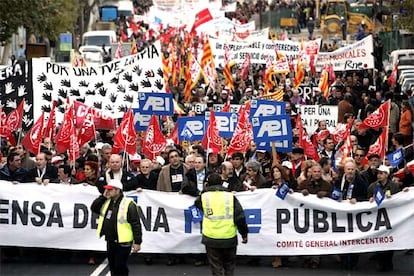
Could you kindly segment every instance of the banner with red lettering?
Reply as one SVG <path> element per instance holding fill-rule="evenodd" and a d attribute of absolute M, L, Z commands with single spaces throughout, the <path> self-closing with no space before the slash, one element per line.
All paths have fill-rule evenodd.
<path fill-rule="evenodd" d="M 354 43 L 338 49 L 332 52 L 319 52 L 315 63 L 317 72 L 321 72 L 325 65 L 332 64 L 334 71 L 358 70 L 373 69 L 374 67 L 373 44 L 372 34 L 363 39 Z"/>
<path fill-rule="evenodd" d="M 314 195 L 304 196 L 300 193 L 287 194 L 285 201 L 276 196 L 274 189 L 259 189 L 254 191 L 240 192 L 235 194 L 244 209 L 249 229 L 249 241 L 246 245 L 239 243 L 237 254 L 244 255 L 281 256 L 286 255 L 321 255 L 410 249 L 414 248 L 414 239 L 410 238 L 414 227 L 414 186 L 407 192 L 400 192 L 384 200 L 379 207 L 374 201 L 351 204 L 347 201 L 338 202 L 328 198 L 319 199 Z M 28 184 L 14 184 L 0 180 L 0 246 L 38 247 L 81 250 L 107 250 L 104 238 L 99 239 L 96 233 L 97 216 L 91 213 L 90 204 L 100 195 L 94 186 L 50 184 L 46 186 L 40 186 L 34 183 Z M 200 223 L 192 222 L 189 207 L 194 204 L 194 197 L 177 193 L 170 193 L 145 190 L 139 193 L 133 192 L 124 193 L 129 197 L 138 202 L 143 233 L 142 253 L 204 253 L 206 248 L 201 244 Z"/>

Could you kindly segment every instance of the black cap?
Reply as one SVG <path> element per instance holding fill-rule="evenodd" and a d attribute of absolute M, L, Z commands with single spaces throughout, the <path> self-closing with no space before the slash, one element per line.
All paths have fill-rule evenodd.
<path fill-rule="evenodd" d="M 293 148 L 292 152 L 293 154 L 297 153 L 300 154 L 304 154 L 304 150 L 301 148 Z"/>
<path fill-rule="evenodd" d="M 372 158 L 376 158 L 380 159 L 380 156 L 378 154 L 374 153 L 375 154 L 372 154 L 368 156 L 368 160 L 371 160 Z"/>

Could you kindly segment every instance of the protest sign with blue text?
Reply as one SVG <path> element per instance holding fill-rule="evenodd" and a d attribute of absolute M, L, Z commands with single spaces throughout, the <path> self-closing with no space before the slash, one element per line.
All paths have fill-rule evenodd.
<path fill-rule="evenodd" d="M 138 94 L 139 106 L 139 110 L 141 114 L 151 114 L 172 116 L 174 112 L 173 98 L 171 93 L 149 93 L 139 92 Z"/>
<path fill-rule="evenodd" d="M 237 114 L 236 113 L 224 112 L 215 112 L 216 125 L 218 129 L 219 133 L 221 137 L 229 138 L 233 137 L 234 132 L 237 124 L 238 118 Z M 206 118 L 207 121 L 210 118 Z"/>
<path fill-rule="evenodd" d="M 281 102 L 269 100 L 255 99 L 254 98 L 251 102 L 251 113 L 250 118 L 264 116 L 280 115 L 284 115 L 285 113 L 285 102 Z"/>
<path fill-rule="evenodd" d="M 254 140 L 256 143 L 261 142 L 268 142 L 286 140 L 292 140 L 292 129 L 289 115 L 277 115 L 275 116 L 269 116 L 253 117 L 252 120 L 253 132 L 254 136 Z"/>
<path fill-rule="evenodd" d="M 145 114 L 141 114 L 139 110 L 140 109 L 133 109 L 134 117 L 135 130 L 140 131 L 145 131 L 147 128 L 150 122 L 151 118 L 152 115 Z"/>
<path fill-rule="evenodd" d="M 203 137 L 205 132 L 205 122 L 204 117 L 198 116 L 194 116 L 196 117 L 179 117 L 177 122 L 178 124 L 178 139 L 181 141 L 189 141 L 202 140 Z"/>

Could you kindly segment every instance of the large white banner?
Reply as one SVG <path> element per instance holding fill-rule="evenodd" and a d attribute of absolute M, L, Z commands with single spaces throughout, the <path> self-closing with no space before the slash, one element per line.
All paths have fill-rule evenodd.
<path fill-rule="evenodd" d="M 326 121 L 327 129 L 331 132 L 335 130 L 337 124 L 338 114 L 338 106 L 324 105 L 318 106 L 320 105 L 301 105 L 300 107 L 302 124 L 307 131 L 309 135 L 313 134 L 318 127 L 319 121 Z"/>
<path fill-rule="evenodd" d="M 34 94 L 33 105 L 34 119 L 40 117 L 42 111 L 49 112 L 51 107 L 51 103 L 55 101 L 62 105 L 58 109 L 58 123 L 60 118 L 63 118 L 64 109 L 62 104 L 65 103 L 67 97 L 83 102 L 88 105 L 101 110 L 105 113 L 113 117 L 122 117 L 125 111 L 130 107 L 137 108 L 138 106 L 137 92 L 148 92 L 165 91 L 162 69 L 161 52 L 160 42 L 158 41 L 146 48 L 135 55 L 130 55 L 98 66 L 84 67 L 68 67 L 42 59 L 32 59 L 33 73 L 33 88 Z"/>
<path fill-rule="evenodd" d="M 273 41 L 269 39 L 253 40 L 248 40 L 248 42 L 243 42 L 227 41 L 223 39 L 217 39 L 210 37 L 210 42 L 214 59 L 216 65 L 224 64 L 224 53 L 225 55 L 224 45 L 227 44 L 234 55 L 234 58 L 237 63 L 243 63 L 248 52 L 251 56 L 251 63 L 266 64 L 268 57 L 273 63 L 276 59 L 276 50 L 286 56 L 288 60 L 292 60 L 295 62 L 300 51 L 300 42 L 296 42 L 289 40 L 277 40 Z M 308 42 L 303 42 L 305 49 L 308 45 L 316 45 L 318 49 L 320 44 L 320 39 Z"/>
<path fill-rule="evenodd" d="M 353 205 L 346 201 L 338 202 L 328 198 L 320 199 L 313 195 L 305 196 L 299 193 L 288 194 L 285 200 L 276 197 L 274 189 L 260 189 L 253 192 L 242 192 L 236 194 L 245 211 L 249 228 L 249 243 L 238 247 L 238 255 L 311 255 L 410 249 L 414 247 L 414 241 L 411 237 L 414 226 L 414 187 L 407 192 L 402 192 L 394 195 L 389 199 L 385 199 L 379 207 L 375 203 L 363 202 Z M 42 186 L 35 184 L 14 184 L 0 180 L 0 245 L 9 246 L 37 247 L 84 250 L 105 250 L 105 241 L 96 236 L 96 216 L 91 214 L 90 207 L 93 200 L 99 195 L 95 187 L 76 185 L 68 186 L 53 184 Z M 133 192 L 127 194 L 137 201 L 142 212 L 141 219 L 143 234 L 142 252 L 165 253 L 197 253 L 206 251 L 201 243 L 200 223 L 191 223 L 189 207 L 194 203 L 194 198 L 186 195 L 146 190 L 138 194 Z"/>
<path fill-rule="evenodd" d="M 371 34 L 363 39 L 347 46 L 338 49 L 332 52 L 319 52 L 316 63 L 316 71 L 321 72 L 324 66 L 328 64 L 332 64 L 334 71 L 359 70 L 373 69 L 374 67 L 373 44 L 373 40 Z"/>

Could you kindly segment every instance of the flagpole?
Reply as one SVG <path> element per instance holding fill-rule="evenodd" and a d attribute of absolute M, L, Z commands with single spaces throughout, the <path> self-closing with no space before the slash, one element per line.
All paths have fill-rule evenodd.
<path fill-rule="evenodd" d="M 22 132 L 22 118 L 20 121 L 20 125 L 19 129 L 20 129 L 18 137 L 17 145 L 19 145 L 21 140 Z M 22 117 L 24 113 L 25 102 L 25 99 L 23 99 L 23 107 L 21 115 Z"/>
<path fill-rule="evenodd" d="M 387 100 L 389 101 L 388 108 L 388 123 L 386 129 L 385 127 L 386 134 L 385 141 L 384 141 L 386 146 L 385 149 L 385 154 L 388 149 L 389 130 L 389 121 L 390 115 L 391 103 L 391 99 Z M 384 153 L 383 164 L 384 166 L 385 164 L 385 155 Z"/>

